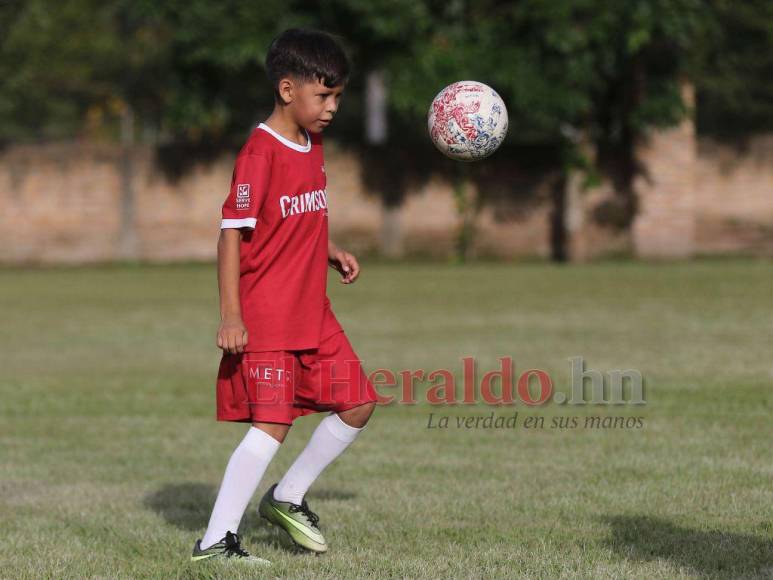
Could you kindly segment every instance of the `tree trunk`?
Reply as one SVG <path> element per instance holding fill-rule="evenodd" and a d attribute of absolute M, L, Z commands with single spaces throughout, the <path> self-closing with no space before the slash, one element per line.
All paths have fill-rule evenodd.
<path fill-rule="evenodd" d="M 560 177 L 556 179 L 551 191 L 552 203 L 552 209 L 550 219 L 551 224 L 550 235 L 551 259 L 556 262 L 562 263 L 567 261 L 569 257 L 568 252 L 567 209 L 567 180 L 566 175 L 562 173 Z"/>
<path fill-rule="evenodd" d="M 465 165 L 459 164 L 455 178 L 454 189 L 454 197 L 457 214 L 460 220 L 459 229 L 456 240 L 455 254 L 454 259 L 459 262 L 464 262 L 472 257 L 476 231 L 475 222 L 479 208 L 479 197 L 469 178 L 469 173 Z"/>
<path fill-rule="evenodd" d="M 387 85 L 384 73 L 380 70 L 373 70 L 366 75 L 365 108 L 365 136 L 367 145 L 371 148 L 383 148 L 388 141 L 387 96 Z M 382 191 L 382 220 L 380 238 L 380 251 L 382 255 L 389 257 L 400 257 L 403 252 L 399 205 L 394 202 L 400 197 L 392 194 L 395 192 Z"/>
<path fill-rule="evenodd" d="M 368 73 L 366 79 L 366 142 L 370 145 L 382 145 L 386 143 L 388 138 L 387 109 L 387 89 L 385 77 L 383 71 L 376 70 Z"/>
<path fill-rule="evenodd" d="M 121 201 L 120 208 L 121 214 L 119 244 L 119 255 L 122 260 L 134 260 L 138 258 L 138 245 L 135 224 L 135 205 L 133 181 L 134 166 L 133 161 L 134 133 L 134 113 L 132 107 L 127 104 L 121 116 L 121 143 L 122 147 L 120 164 L 121 184 Z"/>

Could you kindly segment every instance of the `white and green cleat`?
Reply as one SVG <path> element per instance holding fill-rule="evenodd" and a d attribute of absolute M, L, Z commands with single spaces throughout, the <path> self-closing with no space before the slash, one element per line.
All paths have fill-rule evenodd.
<path fill-rule="evenodd" d="M 328 549 L 325 539 L 318 526 L 319 519 L 317 515 L 311 511 L 305 499 L 303 500 L 301 505 L 275 500 L 273 494 L 277 484 L 273 484 L 263 497 L 259 505 L 259 515 L 270 523 L 278 526 L 285 531 L 297 546 L 316 553 L 324 553 Z"/>
<path fill-rule="evenodd" d="M 225 537 L 217 543 L 204 550 L 201 549 L 201 540 L 197 540 L 194 546 L 191 561 L 198 562 L 197 561 L 227 559 L 230 561 L 242 561 L 249 564 L 267 566 L 271 565 L 271 561 L 251 555 L 241 547 L 237 534 L 228 531 Z"/>

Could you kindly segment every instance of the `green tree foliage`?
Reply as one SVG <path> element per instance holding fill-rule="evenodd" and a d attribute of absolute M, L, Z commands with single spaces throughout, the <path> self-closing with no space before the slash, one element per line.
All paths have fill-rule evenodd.
<path fill-rule="evenodd" d="M 60 136 L 68 134 L 83 118 L 87 104 L 103 98 L 114 89 L 107 78 L 121 47 L 111 38 L 110 31 L 101 27 L 114 25 L 108 7 L 101 8 L 97 2 L 81 2 L 81 8 L 92 10 L 88 24 L 82 16 L 81 10 L 64 4 L 54 12 L 46 1 L 15 1 L 0 3 L 0 34 L 2 38 L 2 57 L 0 61 L 0 75 L 2 82 L 0 93 L 0 124 L 3 138 L 8 139 L 43 136 Z"/>
<path fill-rule="evenodd" d="M 56 138 L 77 133 L 90 113 L 97 121 L 130 105 L 144 124 L 157 128 L 166 139 L 243 135 L 246 118 L 255 118 L 257 109 L 270 106 L 270 94 L 263 81 L 262 63 L 269 40 L 283 28 L 300 25 L 320 27 L 344 37 L 359 73 L 377 66 L 390 74 L 392 112 L 420 131 L 428 103 L 442 86 L 464 77 L 491 83 L 507 97 L 514 128 L 511 139 L 524 143 L 552 141 L 576 130 L 589 131 L 595 141 L 617 147 L 648 127 L 672 124 L 685 112 L 679 94 L 679 82 L 685 75 L 697 80 L 704 127 L 721 127 L 723 117 L 745 130 L 770 126 L 773 115 L 771 92 L 773 5 L 763 0 L 735 3 L 724 0 L 371 0 L 263 0 L 259 2 L 191 0 L 58 0 L 7 0 L 0 4 L 0 139 Z"/>
<path fill-rule="evenodd" d="M 773 131 L 773 3 L 768 0 L 746 0 L 742 2 L 732 2 L 728 0 L 709 0 L 709 9 L 712 15 L 696 59 L 694 79 L 697 86 L 697 121 L 699 132 L 720 137 L 738 138 L 762 131 Z"/>

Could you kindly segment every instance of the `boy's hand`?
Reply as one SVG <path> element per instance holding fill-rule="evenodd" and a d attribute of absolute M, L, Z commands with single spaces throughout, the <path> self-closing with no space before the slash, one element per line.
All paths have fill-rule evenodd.
<path fill-rule="evenodd" d="M 330 266 L 337 270 L 342 276 L 341 283 L 348 284 L 352 283 L 358 278 L 360 271 L 359 265 L 355 257 L 351 254 L 336 247 L 333 243 L 329 243 L 329 262 Z"/>
<path fill-rule="evenodd" d="M 230 320 L 223 320 L 220 324 L 217 335 L 217 346 L 227 352 L 232 354 L 243 353 L 248 340 L 248 336 L 246 328 L 241 319 L 234 319 Z"/>

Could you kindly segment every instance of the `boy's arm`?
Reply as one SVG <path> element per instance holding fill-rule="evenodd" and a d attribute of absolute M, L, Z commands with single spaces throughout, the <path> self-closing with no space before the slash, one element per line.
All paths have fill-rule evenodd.
<path fill-rule="evenodd" d="M 218 242 L 218 282 L 220 297 L 220 307 L 221 321 L 217 335 L 217 346 L 225 351 L 234 354 L 243 352 L 246 345 L 248 337 L 246 328 L 242 320 L 239 294 L 241 229 L 226 228 L 221 230 Z"/>
<path fill-rule="evenodd" d="M 360 267 L 355 257 L 351 254 L 337 247 L 332 240 L 329 240 L 328 249 L 328 259 L 329 265 L 338 271 L 342 276 L 341 283 L 348 284 L 352 283 L 358 278 L 360 271 Z"/>

